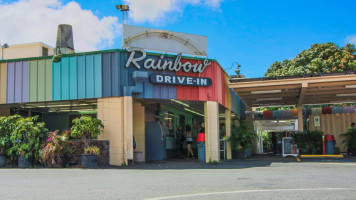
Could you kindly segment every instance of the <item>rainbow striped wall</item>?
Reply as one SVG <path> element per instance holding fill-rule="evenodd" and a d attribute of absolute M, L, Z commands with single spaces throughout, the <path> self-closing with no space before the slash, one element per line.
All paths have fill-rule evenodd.
<path fill-rule="evenodd" d="M 128 86 L 136 86 L 132 77 L 133 71 L 147 71 L 149 75 L 154 74 L 164 74 L 200 77 L 209 77 L 212 81 L 212 85 L 208 87 L 155 84 L 146 79 L 143 84 L 143 91 L 131 94 L 134 97 L 140 98 L 161 99 L 169 99 L 203 101 L 215 101 L 239 115 L 243 115 L 244 107 L 243 103 L 237 95 L 228 86 L 229 77 L 221 67 L 216 60 L 208 60 L 212 63 L 200 74 L 191 72 L 187 73 L 182 71 L 176 72 L 146 70 L 142 68 L 138 69 L 131 67 L 126 68 L 124 66 L 128 58 L 128 53 L 124 50 L 110 50 L 106 51 L 102 51 L 64 55 L 59 63 L 53 63 L 50 57 L 33 58 L 2 61 L 0 63 L 0 104 L 7 104 L 33 102 L 39 102 L 84 99 L 105 97 L 124 96 L 124 88 Z M 202 63 L 203 59 L 183 57 L 181 62 Z M 147 53 L 146 59 L 158 60 L 159 54 Z M 169 55 L 165 55 L 166 59 L 174 62 L 175 56 Z"/>

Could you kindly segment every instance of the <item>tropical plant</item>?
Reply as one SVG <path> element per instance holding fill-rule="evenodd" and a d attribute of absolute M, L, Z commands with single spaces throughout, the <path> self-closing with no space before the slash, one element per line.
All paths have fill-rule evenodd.
<path fill-rule="evenodd" d="M 82 138 L 83 141 L 86 149 L 89 147 L 90 140 L 97 137 L 103 131 L 104 125 L 103 125 L 101 120 L 87 116 L 82 116 L 82 117 L 74 119 L 73 121 L 73 125 L 71 129 L 71 136 L 75 138 Z"/>
<path fill-rule="evenodd" d="M 293 138 L 296 145 L 297 143 L 298 149 L 299 149 L 301 153 L 308 153 L 314 154 L 321 153 L 322 149 L 322 132 L 318 131 L 307 131 L 305 132 L 301 132 L 293 134 Z"/>
<path fill-rule="evenodd" d="M 262 132 L 263 147 L 263 151 L 266 152 L 272 151 L 271 150 L 271 145 L 270 147 L 271 141 L 271 137 L 268 132 Z"/>
<path fill-rule="evenodd" d="M 45 133 L 45 132 L 49 131 L 45 127 L 45 122 L 37 122 L 38 116 L 33 117 L 29 117 L 25 118 L 21 117 L 16 120 L 15 127 L 11 134 L 10 139 L 12 143 L 12 146 L 7 152 L 12 155 L 15 153 L 24 157 L 27 158 L 34 156 L 36 162 L 38 158 L 40 146 L 40 142 Z"/>
<path fill-rule="evenodd" d="M 44 164 L 49 167 L 61 167 L 63 162 L 62 157 L 72 153 L 72 151 L 69 146 L 68 140 L 69 134 L 68 136 L 69 131 L 66 131 L 61 134 L 58 134 L 58 130 L 51 132 L 48 133 L 48 139 L 45 144 L 45 145 L 40 151 L 40 162 Z"/>
<path fill-rule="evenodd" d="M 347 132 L 343 134 L 340 135 L 342 139 L 342 144 L 346 146 L 348 151 L 347 153 L 351 152 L 354 155 L 356 155 L 356 128 L 350 127 L 349 127 Z"/>
<path fill-rule="evenodd" d="M 86 154 L 90 154 L 99 156 L 100 154 L 100 149 L 98 147 L 94 146 L 90 146 L 86 148 L 85 147 L 84 153 Z"/>
<path fill-rule="evenodd" d="M 355 48 L 353 44 L 347 44 L 343 47 L 340 47 L 334 43 L 327 43 L 314 44 L 307 50 L 305 50 L 298 54 L 294 59 L 288 60 L 284 60 L 281 62 L 276 61 L 270 66 L 265 74 L 266 77 L 275 77 L 282 76 L 297 75 L 319 73 L 327 73 L 339 71 L 352 71 L 356 70 L 356 56 L 353 54 L 356 52 Z"/>
<path fill-rule="evenodd" d="M 12 116 L 4 117 L 0 117 L 0 153 L 6 153 L 6 150 L 10 148 L 11 146 L 10 138 L 11 134 L 15 128 L 17 119 L 21 117 L 18 115 L 14 115 Z"/>
<path fill-rule="evenodd" d="M 228 139 L 231 145 L 231 149 L 237 151 L 243 151 L 247 149 L 252 147 L 253 142 L 255 141 L 257 137 L 255 133 L 249 130 L 247 124 L 241 119 L 237 119 L 239 122 L 239 126 L 233 125 L 232 126 L 231 131 L 231 135 Z"/>

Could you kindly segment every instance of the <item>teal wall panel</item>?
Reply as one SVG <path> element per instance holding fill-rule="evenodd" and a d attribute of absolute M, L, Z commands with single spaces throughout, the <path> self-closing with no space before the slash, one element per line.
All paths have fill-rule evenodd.
<path fill-rule="evenodd" d="M 75 67 L 70 67 L 69 70 L 69 79 L 70 83 L 69 94 L 69 98 L 72 99 L 78 99 L 78 92 L 77 94 L 78 88 L 78 80 L 77 82 L 78 77 L 77 68 Z M 72 66 L 77 66 L 77 58 L 75 57 L 70 57 L 69 60 L 69 65 Z"/>
<path fill-rule="evenodd" d="M 102 79 L 101 54 L 93 54 L 89 55 L 85 55 L 68 57 L 63 57 L 61 61 L 57 63 L 53 63 L 53 100 L 68 100 L 79 99 L 98 98 L 102 97 Z"/>

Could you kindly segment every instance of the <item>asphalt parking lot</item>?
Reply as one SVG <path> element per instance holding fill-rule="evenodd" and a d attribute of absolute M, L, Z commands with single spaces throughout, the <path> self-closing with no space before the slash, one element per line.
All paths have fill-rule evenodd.
<path fill-rule="evenodd" d="M 0 169 L 0 185 L 1 199 L 278 199 L 356 199 L 356 160 L 352 157 L 333 160 L 304 160 L 297 162 L 295 158 L 281 158 L 277 157 L 267 158 L 261 158 L 257 156 L 241 161 L 234 160 L 216 164 L 206 164 L 200 163 L 196 160 L 175 160 L 163 162 L 155 162 L 125 167 L 110 167 L 98 169 L 83 169 L 77 168 L 55 169 Z"/>

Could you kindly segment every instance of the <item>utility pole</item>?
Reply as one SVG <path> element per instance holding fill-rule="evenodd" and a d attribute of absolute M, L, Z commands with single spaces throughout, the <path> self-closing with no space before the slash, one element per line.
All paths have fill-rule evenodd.
<path fill-rule="evenodd" d="M 3 61 L 4 59 L 4 50 L 5 48 L 9 48 L 9 45 L 6 43 L 5 42 L 2 46 L 0 43 L 2 51 L 2 57 L 1 57 Z"/>
<path fill-rule="evenodd" d="M 118 5 L 116 5 L 117 10 L 120 10 L 122 13 L 122 24 L 123 24 L 125 23 L 125 19 L 126 17 L 126 24 L 128 24 L 128 15 L 129 7 L 128 5 L 120 4 Z"/>

